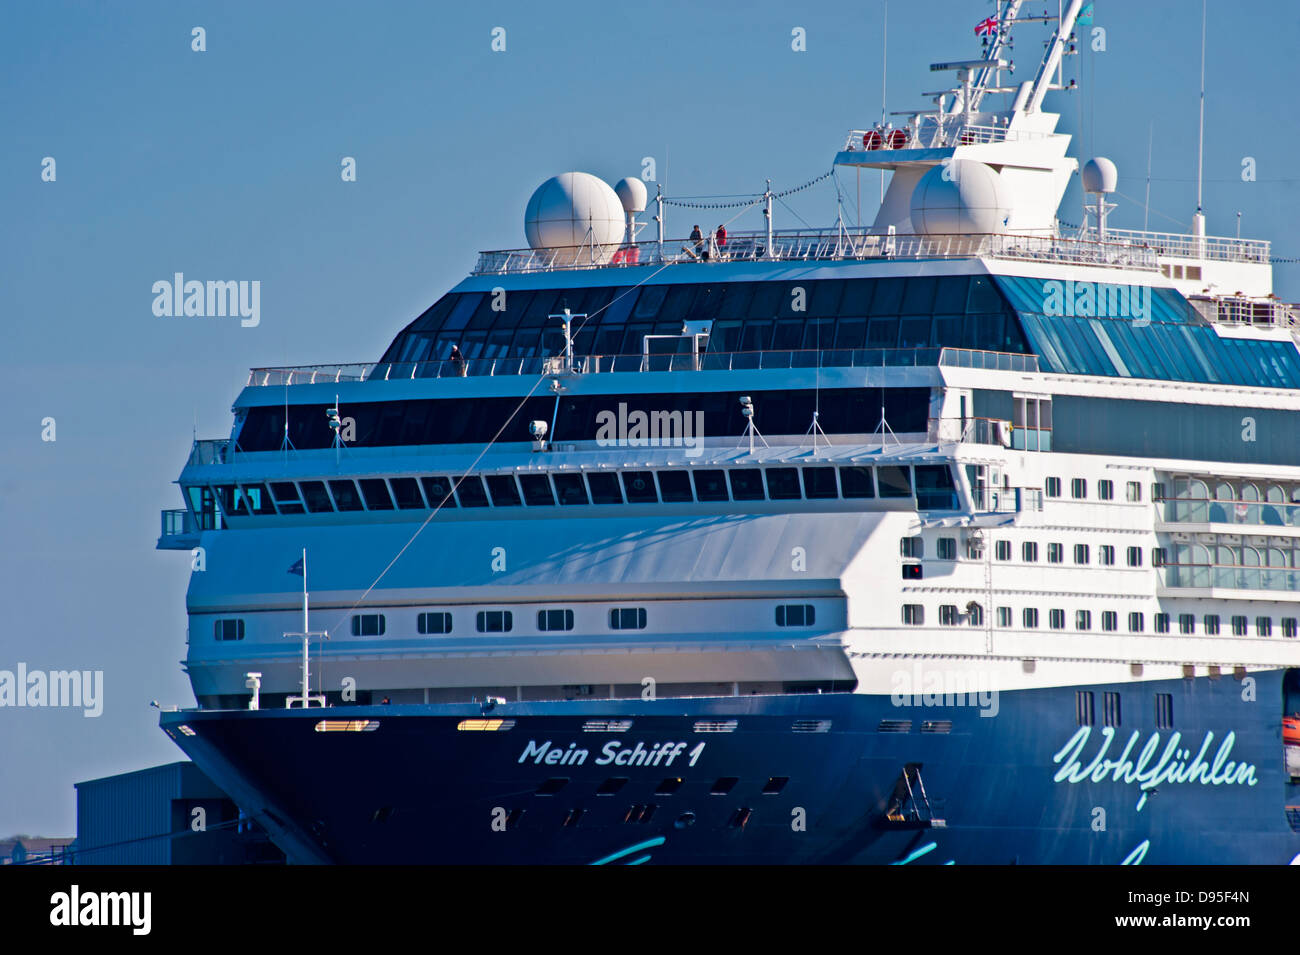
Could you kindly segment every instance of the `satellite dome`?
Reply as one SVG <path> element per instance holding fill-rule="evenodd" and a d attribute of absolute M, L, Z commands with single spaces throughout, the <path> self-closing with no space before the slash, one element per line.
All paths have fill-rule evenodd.
<path fill-rule="evenodd" d="M 1107 194 L 1115 192 L 1117 188 L 1118 178 L 1117 168 L 1113 162 L 1107 158 L 1097 157 L 1089 160 L 1083 167 L 1081 172 L 1083 188 L 1086 192 L 1096 194 Z"/>
<path fill-rule="evenodd" d="M 997 172 L 983 163 L 974 160 L 954 159 L 950 163 L 933 167 L 920 178 L 911 197 L 910 212 L 913 229 L 918 234 L 984 234 L 1004 231 L 1008 208 L 1003 196 L 1002 182 Z"/>
<path fill-rule="evenodd" d="M 575 256 L 590 256 L 594 247 L 597 262 L 607 260 L 621 241 L 624 233 L 625 216 L 619 197 L 609 185 L 597 177 L 583 172 L 567 172 L 547 180 L 534 192 L 527 205 L 525 216 L 525 232 L 529 246 L 534 249 L 555 249 L 573 247 Z"/>
<path fill-rule="evenodd" d="M 645 211 L 647 202 L 647 189 L 643 181 L 638 178 L 626 177 L 615 184 L 614 188 L 625 212 L 636 213 Z"/>

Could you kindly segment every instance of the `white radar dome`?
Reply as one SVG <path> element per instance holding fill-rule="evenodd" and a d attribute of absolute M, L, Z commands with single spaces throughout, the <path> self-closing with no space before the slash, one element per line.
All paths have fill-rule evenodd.
<path fill-rule="evenodd" d="M 527 205 L 525 216 L 525 232 L 529 246 L 534 249 L 554 249 L 573 248 L 573 257 L 586 259 L 594 253 L 597 261 L 607 261 L 623 239 L 625 218 L 620 198 L 609 185 L 597 177 L 584 172 L 568 172 L 547 180 L 534 192 Z"/>
<path fill-rule="evenodd" d="M 614 188 L 625 212 L 634 213 L 644 212 L 646 208 L 648 195 L 646 186 L 640 178 L 626 177 L 615 184 Z"/>
<path fill-rule="evenodd" d="M 1117 188 L 1118 178 L 1117 168 L 1113 162 L 1107 158 L 1097 157 L 1089 160 L 1083 167 L 1081 173 L 1083 187 L 1086 192 L 1096 194 L 1107 194 L 1115 192 Z"/>
<path fill-rule="evenodd" d="M 913 191 L 910 206 L 911 220 L 915 233 L 928 235 L 947 234 L 982 234 L 1004 232 L 1008 208 L 1003 196 L 1002 182 L 997 172 L 983 163 L 974 160 L 956 159 L 945 165 L 935 166 L 923 175 Z"/>

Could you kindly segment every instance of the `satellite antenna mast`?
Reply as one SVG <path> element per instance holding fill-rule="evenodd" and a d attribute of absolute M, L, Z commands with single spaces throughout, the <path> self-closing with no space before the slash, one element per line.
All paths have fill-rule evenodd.
<path fill-rule="evenodd" d="M 1193 221 L 1193 235 L 1198 238 L 1197 249 L 1199 255 L 1203 255 L 1203 241 L 1205 234 L 1205 219 L 1203 211 L 1203 166 L 1204 132 L 1205 82 L 1206 35 L 1207 2 L 1203 0 L 1202 18 L 1201 59 L 1199 114 L 1197 181 L 1197 209 Z"/>
<path fill-rule="evenodd" d="M 310 692 L 309 653 L 309 640 L 314 636 L 329 640 L 328 631 L 314 632 L 309 630 L 308 620 L 307 557 L 305 548 L 303 548 L 301 561 L 303 581 L 303 632 L 285 632 L 284 637 L 302 637 L 302 676 L 301 680 L 302 692 L 300 696 L 289 695 L 286 700 L 286 708 L 291 708 L 296 701 L 303 708 L 309 708 L 314 702 L 324 708 L 327 704 L 324 693 L 313 695 Z"/>

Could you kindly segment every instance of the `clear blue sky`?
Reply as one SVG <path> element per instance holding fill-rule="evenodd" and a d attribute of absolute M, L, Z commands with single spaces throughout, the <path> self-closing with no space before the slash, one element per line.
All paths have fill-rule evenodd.
<path fill-rule="evenodd" d="M 374 360 L 401 326 L 470 270 L 477 249 L 523 246 L 522 213 L 531 190 L 551 174 L 579 168 L 611 180 L 640 173 L 642 157 L 654 156 L 671 195 L 730 194 L 796 185 L 826 171 L 847 130 L 880 115 L 881 0 L 821 4 L 797 12 L 782 2 L 528 3 L 53 3 L 10 5 L 0 35 L 3 218 L 0 240 L 0 531 L 0 668 L 103 669 L 105 714 L 88 720 L 75 710 L 0 709 L 0 836 L 22 831 L 58 836 L 75 831 L 74 782 L 178 759 L 147 702 L 193 703 L 178 661 L 184 656 L 186 554 L 154 551 L 159 509 L 181 504 L 174 484 L 192 438 L 229 434 L 230 406 L 251 365 Z M 1300 9 L 1288 0 L 1248 4 L 1211 0 L 1205 198 L 1211 233 L 1231 235 L 1240 209 L 1246 235 L 1274 239 L 1276 254 L 1300 256 L 1294 57 L 1300 45 Z M 1149 125 L 1155 123 L 1151 229 L 1182 229 L 1193 214 L 1200 17 L 1197 0 L 1097 1 L 1097 25 L 1107 29 L 1107 52 L 1086 54 L 1081 157 L 1105 153 L 1119 164 L 1122 192 L 1142 200 Z M 977 55 L 972 28 L 993 6 L 980 0 L 893 1 L 888 12 L 890 109 L 926 106 L 930 61 Z M 180 270 L 192 278 L 260 280 L 262 324 L 248 330 L 232 319 L 164 319 L 153 316 L 151 284 Z M 809 223 L 831 222 L 835 191 L 825 183 L 788 200 Z M 1041 50 L 1038 28 L 1027 28 L 1016 54 L 1021 79 L 1031 75 Z M 1300 300 L 1300 266 L 1278 267 L 1278 294 Z M 1080 128 L 1080 98 L 1052 96 L 1069 132 Z M 1123 198 L 1112 224 L 1141 228 L 1142 208 Z M 1241 157 L 1256 157 L 1259 182 L 1240 182 Z M 341 157 L 356 157 L 358 182 L 340 181 Z M 192 27 L 206 28 L 207 52 L 191 52 Z M 490 31 L 505 26 L 507 52 L 492 53 Z M 41 419 L 56 418 L 57 442 L 41 442 Z M 807 53 L 790 50 L 793 27 L 807 30 Z M 40 181 L 44 156 L 56 158 L 57 182 Z M 1077 222 L 1078 194 L 1073 188 L 1060 214 Z M 670 231 L 686 233 L 689 213 L 677 212 Z M 778 205 L 778 226 L 800 224 Z"/>

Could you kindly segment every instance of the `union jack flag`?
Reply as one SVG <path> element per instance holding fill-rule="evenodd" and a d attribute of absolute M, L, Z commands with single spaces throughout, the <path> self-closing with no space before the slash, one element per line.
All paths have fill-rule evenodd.
<path fill-rule="evenodd" d="M 974 29 L 975 34 L 983 36 L 992 35 L 998 33 L 998 22 L 997 18 L 991 16 L 980 22 Z"/>

